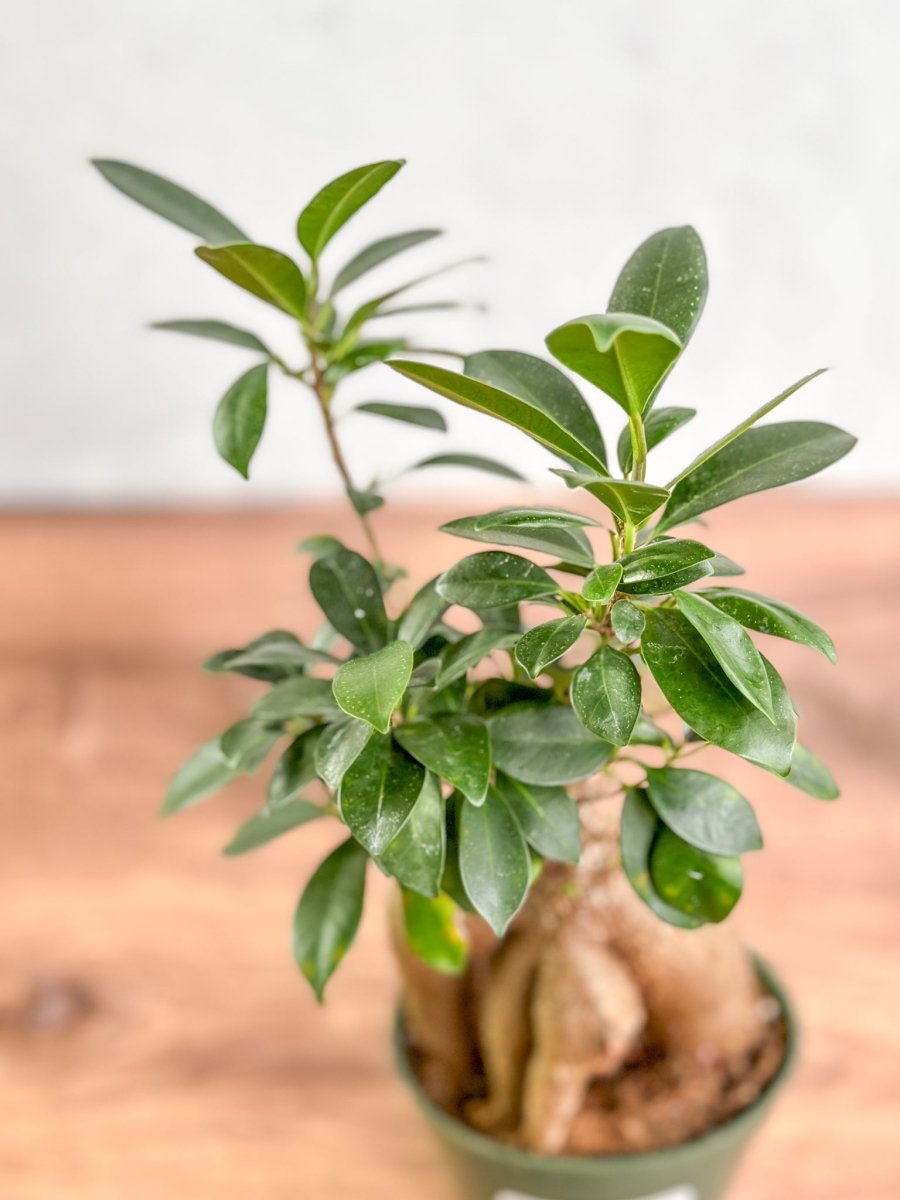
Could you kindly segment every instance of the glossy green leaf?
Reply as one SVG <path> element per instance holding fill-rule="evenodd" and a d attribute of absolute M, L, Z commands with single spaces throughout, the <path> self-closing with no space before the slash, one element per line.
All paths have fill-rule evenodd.
<path fill-rule="evenodd" d="M 728 916 L 739 899 L 743 888 L 743 872 L 739 858 L 710 854 L 691 845 L 669 829 L 662 828 L 655 839 L 650 856 L 650 873 L 654 887 L 665 903 L 692 917 L 715 923 L 720 922 Z"/>
<path fill-rule="evenodd" d="M 216 447 L 221 457 L 244 477 L 248 478 L 249 466 L 264 429 L 267 412 L 267 364 L 260 364 L 250 369 L 231 386 L 218 404 L 213 421 L 213 434 Z"/>
<path fill-rule="evenodd" d="M 484 680 L 473 691 L 468 702 L 469 711 L 483 716 L 488 717 L 511 705 L 523 703 L 546 704 L 552 703 L 554 699 L 553 689 L 521 683 L 495 676 Z"/>
<path fill-rule="evenodd" d="M 267 809 L 274 810 L 294 800 L 303 788 L 313 781 L 317 774 L 315 760 L 318 745 L 325 727 L 314 726 L 295 738 L 276 763 L 267 788 L 266 803 Z"/>
<path fill-rule="evenodd" d="M 364 302 L 348 317 L 341 332 L 339 345 L 342 350 L 353 344 L 360 331 L 367 322 L 380 316 L 395 315 L 406 310 L 402 306 L 388 307 L 391 301 L 410 290 L 460 267 L 485 260 L 479 256 L 473 256 L 446 264 L 408 281 Z M 431 353 L 442 353 L 442 351 L 431 351 Z M 462 357 L 453 353 L 451 357 Z"/>
<path fill-rule="evenodd" d="M 572 682 L 571 697 L 574 710 L 585 727 L 598 737 L 620 747 L 628 744 L 640 711 L 641 701 L 641 681 L 636 668 L 627 655 L 605 644 L 575 671 Z"/>
<path fill-rule="evenodd" d="M 515 397 L 544 412 L 561 427 L 571 434 L 601 463 L 607 463 L 607 454 L 601 431 L 589 406 L 574 383 L 551 363 L 532 355 L 515 351 L 496 350 L 480 352 L 466 357 L 463 372 L 468 376 Z M 583 462 L 583 458 L 566 456 L 568 460 L 578 464 Z"/>
<path fill-rule="evenodd" d="M 652 450 L 668 437 L 690 421 L 696 414 L 696 410 L 692 408 L 671 406 L 652 409 L 646 416 L 644 427 L 647 450 Z M 627 425 L 621 432 L 617 445 L 617 455 L 619 464 L 624 474 L 630 472 L 633 466 L 632 447 L 629 429 Z"/>
<path fill-rule="evenodd" d="M 592 570 L 585 580 L 582 589 L 582 594 L 586 600 L 595 605 L 605 607 L 611 600 L 618 588 L 622 577 L 622 565 L 616 562 L 599 566 Z"/>
<path fill-rule="evenodd" d="M 338 668 L 332 683 L 334 695 L 340 708 L 349 715 L 365 721 L 382 733 L 387 733 L 391 725 L 391 719 L 408 685 L 413 665 L 413 649 L 407 642 L 396 641 L 369 655 L 348 661 Z"/>
<path fill-rule="evenodd" d="M 492 628 L 484 628 L 446 647 L 440 654 L 440 663 L 435 683 L 436 687 L 443 688 L 465 675 L 468 670 L 478 665 L 485 656 L 496 651 L 512 647 L 518 639 L 519 635 L 516 631 Z"/>
<path fill-rule="evenodd" d="M 332 655 L 303 645 L 292 632 L 281 630 L 273 630 L 251 641 L 246 647 L 218 652 L 203 663 L 203 669 L 212 672 L 230 672 L 269 682 L 276 682 L 289 676 L 301 673 L 309 666 L 321 663 L 333 663 L 337 661 Z"/>
<path fill-rule="evenodd" d="M 447 609 L 448 603 L 437 591 L 438 576 L 427 583 L 415 594 L 398 622 L 397 637 L 418 649 L 430 634 L 435 624 Z"/>
<path fill-rule="evenodd" d="M 610 619 L 614 635 L 623 643 L 627 643 L 637 640 L 641 635 L 645 626 L 645 619 L 640 609 L 626 599 L 620 599 L 612 607 L 610 614 Z"/>
<path fill-rule="evenodd" d="M 746 495 L 786 485 L 814 475 L 846 455 L 856 443 L 856 438 L 833 426 L 809 421 L 775 423 L 746 431 L 680 481 L 674 488 L 657 528 L 661 532 L 693 520 L 701 514 Z"/>
<path fill-rule="evenodd" d="M 551 468 L 551 472 L 563 479 L 569 488 L 582 488 L 592 495 L 623 521 L 629 521 L 638 525 L 643 523 L 667 501 L 668 495 L 666 489 L 641 481 L 606 480 L 594 475 Z"/>
<path fill-rule="evenodd" d="M 833 641 L 825 631 L 808 617 L 781 601 L 755 593 L 734 588 L 708 588 L 699 593 L 705 599 L 749 629 L 762 633 L 791 640 L 819 651 L 833 664 L 837 657 Z"/>
<path fill-rule="evenodd" d="M 331 288 L 332 297 L 363 275 L 387 260 L 403 252 L 438 236 L 443 232 L 438 229 L 421 229 L 389 236 L 375 241 L 353 256 L 338 273 Z"/>
<path fill-rule="evenodd" d="M 498 772 L 496 782 L 496 789 L 505 801 L 519 825 L 526 840 L 539 854 L 555 860 L 576 863 L 580 857 L 581 835 L 577 802 L 563 787 L 545 787 L 523 783 Z"/>
<path fill-rule="evenodd" d="M 372 726 L 363 721 L 353 719 L 330 724 L 324 730 L 315 748 L 315 772 L 333 791 L 337 791 L 345 772 L 358 757 L 367 744 L 373 732 Z"/>
<path fill-rule="evenodd" d="M 409 721 L 396 729 L 395 734 L 396 741 L 413 757 L 438 776 L 448 782 L 474 804 L 482 804 L 487 791 L 491 768 L 491 749 L 489 732 L 485 722 L 477 716 L 458 714 L 445 714 L 426 720 Z"/>
<path fill-rule="evenodd" d="M 374 569 L 368 561 L 356 552 L 342 548 L 315 560 L 310 570 L 309 581 L 314 598 L 333 627 L 359 650 L 369 652 L 380 649 L 387 641 L 388 625 L 380 584 Z"/>
<path fill-rule="evenodd" d="M 689 916 L 666 903 L 656 891 L 650 873 L 650 857 L 654 842 L 662 826 L 644 791 L 636 788 L 627 788 L 620 823 L 620 852 L 623 869 L 635 892 L 659 919 L 679 928 L 693 929 L 703 924 L 703 920 L 695 916 Z"/>
<path fill-rule="evenodd" d="M 191 805 L 224 787 L 234 779 L 238 772 L 228 763 L 221 749 L 219 736 L 215 736 L 200 747 L 176 773 L 167 790 L 162 810 L 164 816 Z"/>
<path fill-rule="evenodd" d="M 357 405 L 355 411 L 383 417 L 399 422 L 446 432 L 447 425 L 443 415 L 432 407 L 372 401 Z"/>
<path fill-rule="evenodd" d="M 364 850 L 351 837 L 325 859 L 308 882 L 295 913 L 293 931 L 293 948 L 295 961 L 321 1002 L 326 984 L 354 940 L 363 911 L 367 859 Z"/>
<path fill-rule="evenodd" d="M 277 684 L 253 706 L 254 716 L 267 721 L 280 721 L 309 716 L 333 717 L 341 715 L 341 711 L 335 702 L 330 681 L 297 675 Z"/>
<path fill-rule="evenodd" d="M 441 532 L 479 542 L 500 545 L 506 545 L 552 555 L 566 562 L 590 568 L 594 561 L 593 551 L 587 538 L 580 528 L 569 525 L 554 526 L 548 523 L 542 526 L 532 526 L 522 522 L 516 522 L 508 526 L 498 523 L 482 527 L 480 518 L 470 517 L 455 520 L 440 526 Z"/>
<path fill-rule="evenodd" d="M 712 575 L 717 577 L 734 576 L 742 575 L 746 573 L 746 569 L 727 556 L 717 552 L 710 561 L 712 568 Z"/>
<path fill-rule="evenodd" d="M 406 888 L 428 897 L 437 897 L 445 865 L 446 847 L 445 807 L 439 779 L 431 773 L 426 773 L 421 790 L 409 817 L 383 853 L 380 865 Z"/>
<path fill-rule="evenodd" d="M 184 319 L 152 323 L 151 328 L 163 331 L 168 331 L 234 345 L 259 352 L 270 358 L 274 355 L 264 342 L 251 332 L 216 319 Z"/>
<path fill-rule="evenodd" d="M 360 342 L 329 364 L 324 373 L 325 383 L 332 387 L 348 376 L 374 364 L 384 362 L 392 355 L 408 348 L 404 339 L 390 339 L 388 340 Z"/>
<path fill-rule="evenodd" d="M 284 254 L 269 247 L 242 242 L 227 245 L 198 247 L 195 252 L 197 256 L 236 285 L 297 319 L 304 318 L 306 302 L 306 283 L 298 266 Z"/>
<path fill-rule="evenodd" d="M 649 543 L 624 556 L 620 560 L 623 575 L 618 590 L 632 594 L 660 594 L 672 590 L 671 579 L 682 581 L 672 585 L 678 587 L 710 574 L 713 570 L 709 564 L 715 553 L 700 542 L 689 540 L 667 539 Z"/>
<path fill-rule="evenodd" d="M 837 799 L 840 795 L 840 790 L 832 774 L 823 762 L 810 750 L 798 742 L 794 747 L 790 770 L 783 778 L 789 784 L 817 799 L 828 801 Z"/>
<path fill-rule="evenodd" d="M 689 727 L 702 738 L 739 756 L 783 774 L 789 770 L 794 741 L 796 720 L 792 704 L 782 681 L 770 664 L 766 663 L 776 720 L 775 725 L 735 688 L 722 670 L 705 641 L 681 613 L 670 609 L 654 608 L 646 613 L 646 628 L 641 641 L 641 654 L 668 701 Z"/>
<path fill-rule="evenodd" d="M 579 529 L 585 527 L 600 527 L 600 522 L 590 517 L 555 508 L 513 507 L 491 511 L 472 518 L 478 529 L 486 531 L 497 527 L 535 530 L 558 529 Z"/>
<path fill-rule="evenodd" d="M 664 229 L 652 235 L 642 243 L 629 259 L 619 276 L 609 301 L 609 311 L 640 314 L 657 320 L 674 332 L 683 346 L 687 345 L 703 310 L 708 290 L 708 277 L 705 251 L 700 237 L 691 226 Z"/>
<path fill-rule="evenodd" d="M 219 211 L 190 192 L 169 180 L 133 165 L 116 160 L 94 159 L 93 164 L 109 183 L 122 193 L 156 214 L 196 235 L 204 241 L 216 243 L 246 240 L 246 235 Z"/>
<path fill-rule="evenodd" d="M 577 781 L 591 775 L 608 761 L 612 745 L 588 731 L 568 705 L 523 703 L 504 708 L 491 719 L 490 726 L 494 763 L 500 770 L 521 782 L 542 785 L 558 785 Z"/>
<path fill-rule="evenodd" d="M 361 752 L 346 770 L 341 781 L 339 801 L 342 818 L 357 839 L 374 858 L 380 857 L 408 818 L 421 792 L 425 776 L 423 767 L 398 747 L 390 736 L 375 734 L 369 740 Z"/>
<path fill-rule="evenodd" d="M 464 558 L 441 576 L 437 586 L 438 593 L 448 602 L 477 610 L 503 606 L 525 600 L 533 600 L 554 595 L 560 588 L 545 570 L 520 556 L 498 551 L 488 551 Z"/>
<path fill-rule="evenodd" d="M 327 815 L 327 811 L 320 806 L 302 798 L 295 798 L 273 809 L 268 807 L 255 815 L 241 825 L 230 842 L 223 848 L 223 855 L 236 856 L 251 851 L 300 826 Z"/>
<path fill-rule="evenodd" d="M 445 974 L 459 974 L 465 969 L 469 953 L 468 942 L 458 922 L 459 908 L 449 896 L 443 894 L 430 898 L 404 888 L 402 895 L 405 935 L 410 949 L 432 969 Z"/>
<path fill-rule="evenodd" d="M 724 672 L 736 689 L 771 720 L 775 721 L 772 692 L 764 660 L 741 624 L 726 613 L 721 611 L 699 595 L 676 590 L 673 595 L 677 608 L 701 636 Z"/>
<path fill-rule="evenodd" d="M 672 746 L 672 739 L 668 733 L 649 718 L 642 712 L 639 716 L 634 728 L 629 744 L 648 745 L 667 747 Z"/>
<path fill-rule="evenodd" d="M 395 360 L 389 365 L 400 374 L 464 406 L 495 417 L 519 429 L 568 461 L 573 461 L 602 476 L 608 473 L 604 461 L 581 441 L 577 433 L 547 413 L 544 409 L 517 396 L 467 376 L 437 366 L 405 360 Z"/>
<path fill-rule="evenodd" d="M 297 225 L 298 240 L 313 260 L 317 259 L 327 244 L 340 228 L 392 178 L 404 164 L 403 160 L 388 160 L 358 167 L 333 180 L 318 192 L 300 214 Z"/>
<path fill-rule="evenodd" d="M 515 652 L 517 661 L 523 666 L 533 680 L 548 666 L 560 659 L 577 641 L 585 629 L 587 620 L 584 616 L 577 615 L 548 622 L 531 629 L 517 642 Z"/>
<path fill-rule="evenodd" d="M 449 453 L 431 456 L 418 461 L 410 467 L 409 471 L 438 466 L 463 467 L 522 482 L 525 478 L 517 471 L 493 459 L 479 455 L 463 453 Z"/>
<path fill-rule="evenodd" d="M 459 868 L 465 890 L 476 910 L 487 922 L 498 937 L 503 935 L 509 923 L 525 899 L 531 881 L 531 863 L 529 851 L 517 821 L 499 792 L 492 788 L 480 807 L 464 802 L 459 809 Z"/>
<path fill-rule="evenodd" d="M 546 339 L 546 345 L 558 360 L 602 390 L 632 417 L 642 414 L 665 375 L 681 351 L 681 343 L 673 332 L 658 321 L 638 315 L 611 313 L 587 316 L 568 322 L 551 332 Z"/>
<path fill-rule="evenodd" d="M 246 718 L 231 725 L 220 735 L 219 742 L 223 756 L 230 767 L 238 773 L 250 774 L 258 768 L 276 742 L 283 736 L 283 731 L 263 720 L 255 718 Z"/>
<path fill-rule="evenodd" d="M 704 772 L 678 768 L 647 768 L 648 793 L 651 804 L 665 825 L 693 846 L 711 853 L 733 856 L 760 849 L 763 843 L 760 829 L 751 805 L 730 783 Z"/>

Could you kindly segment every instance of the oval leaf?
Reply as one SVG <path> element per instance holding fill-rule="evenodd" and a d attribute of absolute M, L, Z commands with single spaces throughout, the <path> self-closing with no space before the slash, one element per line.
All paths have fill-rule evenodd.
<path fill-rule="evenodd" d="M 563 787 L 543 787 L 518 781 L 498 773 L 496 783 L 497 790 L 506 802 L 529 844 L 541 855 L 560 861 L 576 863 L 580 857 L 581 838 L 578 805 Z"/>
<path fill-rule="evenodd" d="M 297 226 L 298 239 L 313 260 L 317 259 L 334 234 L 398 172 L 404 164 L 403 160 L 388 160 L 355 168 L 332 181 L 319 191 L 299 215 Z"/>
<path fill-rule="evenodd" d="M 288 748 L 281 756 L 275 766 L 267 788 L 266 801 L 267 809 L 274 810 L 294 800 L 302 789 L 314 780 L 317 774 L 315 760 L 317 747 L 321 739 L 324 727 L 315 726 L 294 739 Z"/>
<path fill-rule="evenodd" d="M 650 858 L 650 873 L 654 887 L 664 902 L 689 916 L 716 923 L 726 918 L 740 898 L 743 887 L 743 873 L 740 860 L 735 857 L 710 854 L 691 845 L 667 828 L 662 828 L 655 839 Z"/>
<path fill-rule="evenodd" d="M 661 828 L 661 824 L 643 790 L 635 788 L 627 788 L 620 823 L 620 851 L 623 870 L 637 895 L 655 915 L 669 924 L 679 928 L 693 929 L 703 924 L 704 920 L 696 916 L 689 916 L 666 903 L 655 889 L 650 873 L 650 857 L 654 841 Z"/>
<path fill-rule="evenodd" d="M 442 231 L 438 229 L 423 229 L 389 236 L 375 241 L 356 254 L 337 274 L 331 289 L 332 296 L 366 273 L 392 257 L 440 235 Z"/>
<path fill-rule="evenodd" d="M 434 897 L 438 895 L 445 864 L 446 844 L 445 808 L 439 780 L 432 773 L 427 773 L 417 800 L 408 819 L 388 846 L 380 860 L 380 865 L 406 888 L 428 897 Z"/>
<path fill-rule="evenodd" d="M 152 323 L 151 328 L 164 331 L 169 331 L 235 345 L 240 347 L 257 351 L 271 358 L 272 353 L 263 341 L 251 332 L 234 326 L 225 322 L 213 319 L 186 319 Z"/>
<path fill-rule="evenodd" d="M 786 782 L 815 798 L 828 801 L 837 799 L 840 795 L 840 790 L 832 774 L 821 760 L 806 747 L 797 742 L 794 748 L 790 771 L 783 777 Z"/>
<path fill-rule="evenodd" d="M 402 895 L 405 934 L 410 949 L 432 969 L 445 974 L 460 974 L 466 966 L 469 951 L 468 942 L 457 919 L 459 910 L 453 900 L 445 894 L 429 899 L 412 890 L 404 889 Z"/>
<path fill-rule="evenodd" d="M 477 610 L 493 608 L 554 595 L 559 589 L 552 577 L 539 566 L 520 556 L 497 551 L 489 551 L 467 557 L 443 574 L 437 584 L 438 593 L 448 602 Z"/>
<path fill-rule="evenodd" d="M 451 784 L 470 801 L 477 805 L 483 802 L 489 784 L 491 765 L 491 745 L 487 726 L 479 717 L 460 714 L 436 715 L 432 720 L 407 722 L 395 730 L 395 739 L 409 754 L 438 776 Z"/>
<path fill-rule="evenodd" d="M 230 842 L 223 848 L 223 855 L 234 856 L 246 853 L 266 844 L 285 833 L 311 821 L 327 815 L 327 811 L 320 806 L 302 798 L 297 798 L 283 804 L 275 809 L 267 808 L 252 817 L 241 825 Z"/>
<path fill-rule="evenodd" d="M 582 588 L 582 594 L 586 600 L 595 605 L 605 607 L 616 593 L 622 578 L 622 566 L 617 562 L 596 567 L 586 578 Z"/>
<path fill-rule="evenodd" d="M 586 617 L 577 615 L 545 623 L 534 628 L 517 641 L 515 653 L 517 661 L 523 666 L 532 679 L 536 678 L 545 668 L 559 659 L 572 647 L 584 631 L 587 621 Z"/>
<path fill-rule="evenodd" d="M 359 650 L 370 652 L 380 649 L 387 639 L 388 626 L 380 584 L 373 567 L 365 558 L 351 550 L 340 548 L 317 559 L 311 566 L 309 578 L 310 588 L 316 601 L 333 627 Z"/>
<path fill-rule="evenodd" d="M 593 566 L 594 556 L 590 543 L 581 529 L 570 525 L 555 527 L 549 524 L 537 527 L 518 522 L 508 526 L 498 523 L 482 527 L 480 518 L 470 517 L 458 519 L 440 526 L 442 532 L 480 542 L 512 546 L 555 556 L 568 563 L 586 567 Z"/>
<path fill-rule="evenodd" d="M 339 800 L 341 816 L 356 838 L 374 858 L 380 857 L 409 817 L 422 789 L 425 773 L 423 768 L 394 743 L 392 737 L 375 734 L 344 773 L 340 786 Z"/>
<path fill-rule="evenodd" d="M 627 643 L 637 640 L 641 635 L 645 626 L 645 619 L 642 612 L 628 600 L 621 599 L 614 604 L 610 612 L 610 620 L 614 634 L 623 643 Z"/>
<path fill-rule="evenodd" d="M 687 345 L 704 307 L 708 289 L 708 277 L 706 257 L 701 238 L 690 225 L 665 229 L 654 234 L 641 244 L 625 265 L 616 282 L 609 303 L 610 312 L 635 313 L 655 319 L 673 331 L 683 346 Z"/>
<path fill-rule="evenodd" d="M 579 718 L 586 728 L 598 737 L 621 747 L 628 744 L 640 711 L 641 699 L 641 681 L 636 668 L 627 655 L 607 645 L 602 647 L 574 673 L 571 690 L 572 704 Z"/>
<path fill-rule="evenodd" d="M 570 783 L 590 776 L 609 760 L 612 745 L 588 731 L 568 705 L 526 703 L 513 705 L 500 711 L 490 722 L 494 763 L 503 772 L 524 783 L 543 785 L 556 785 Z"/>
<path fill-rule="evenodd" d="M 649 543 L 619 559 L 622 570 L 622 579 L 619 590 L 635 594 L 657 594 L 666 589 L 660 588 L 660 581 L 683 575 L 689 576 L 686 583 L 711 573 L 712 568 L 702 565 L 714 558 L 714 552 L 701 543 L 691 540 L 667 539 Z"/>
<path fill-rule="evenodd" d="M 326 984 L 354 940 L 363 910 L 367 858 L 363 849 L 351 837 L 325 859 L 310 879 L 298 904 L 293 924 L 293 946 L 295 961 L 321 1002 Z"/>
<path fill-rule="evenodd" d="M 667 768 L 647 768 L 648 794 L 655 811 L 666 825 L 691 845 L 712 853 L 732 856 L 760 849 L 763 843 L 760 829 L 751 805 L 732 785 L 717 777 L 695 770 Z"/>
<path fill-rule="evenodd" d="M 531 881 L 531 862 L 528 849 L 519 826 L 502 797 L 495 789 L 490 789 L 484 803 L 478 807 L 463 802 L 459 814 L 459 868 L 465 890 L 476 910 L 487 922 L 499 938 L 503 935 L 509 923 L 525 899 Z"/>
<path fill-rule="evenodd" d="M 220 746 L 220 739 L 217 735 L 198 749 L 176 773 L 167 790 L 162 810 L 164 816 L 193 804 L 225 786 L 235 778 L 238 772 L 227 760 Z"/>
<path fill-rule="evenodd" d="M 484 628 L 444 648 L 440 653 L 438 670 L 434 683 L 437 688 L 444 688 L 465 675 L 468 670 L 478 665 L 485 656 L 495 651 L 506 649 L 514 645 L 520 635 L 516 632 L 499 628 Z"/>
<path fill-rule="evenodd" d="M 338 789 L 344 774 L 366 746 L 373 732 L 372 726 L 363 721 L 352 719 L 348 721 L 336 722 L 325 727 L 315 747 L 314 764 L 315 773 L 334 791 Z"/>
<path fill-rule="evenodd" d="M 91 162 L 110 184 L 125 195 L 165 219 L 195 234 L 204 241 L 213 243 L 239 241 L 246 241 L 246 235 L 223 214 L 192 193 L 165 178 L 130 164 L 115 160 L 95 159 Z"/>
<path fill-rule="evenodd" d="M 622 520 L 641 525 L 667 500 L 669 492 L 664 488 L 641 481 L 603 479 L 594 475 L 551 468 L 551 472 L 563 479 L 570 488 L 582 488 L 599 500 L 613 513 Z"/>
<path fill-rule="evenodd" d="M 705 599 L 749 629 L 762 633 L 791 640 L 819 651 L 832 663 L 836 662 L 837 656 L 833 641 L 825 631 L 808 617 L 781 601 L 755 593 L 734 588 L 710 589 L 698 593 Z"/>
<path fill-rule="evenodd" d="M 387 418 L 399 422 L 446 432 L 447 425 L 443 415 L 435 408 L 374 401 L 357 405 L 354 411 L 366 413 Z"/>
<path fill-rule="evenodd" d="M 289 258 L 280 252 L 269 247 L 243 242 L 226 245 L 197 247 L 195 254 L 225 277 L 247 291 L 294 317 L 301 320 L 305 315 L 306 297 L 306 283 L 298 266 Z"/>
<path fill-rule="evenodd" d="M 306 676 L 295 676 L 278 683 L 264 696 L 253 705 L 253 713 L 259 719 L 269 721 L 283 721 L 301 717 L 333 717 L 343 715 L 335 702 L 330 681 Z"/>
<path fill-rule="evenodd" d="M 267 364 L 261 364 L 252 368 L 238 379 L 224 395 L 216 409 L 213 424 L 213 434 L 216 447 L 221 457 L 244 477 L 248 478 L 249 466 L 263 432 L 267 414 Z"/>
<path fill-rule="evenodd" d="M 338 668 L 332 683 L 334 696 L 343 711 L 366 722 L 382 733 L 388 732 L 393 714 L 408 685 L 413 665 L 413 649 L 407 642 L 397 641 L 370 655 L 348 661 Z"/>

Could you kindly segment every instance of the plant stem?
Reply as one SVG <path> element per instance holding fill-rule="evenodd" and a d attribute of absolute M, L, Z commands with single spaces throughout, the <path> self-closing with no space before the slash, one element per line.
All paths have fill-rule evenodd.
<path fill-rule="evenodd" d="M 632 448 L 632 478 L 639 481 L 643 481 L 645 477 L 646 465 L 648 450 L 644 425 L 642 418 L 637 415 L 629 415 L 629 430 Z"/>

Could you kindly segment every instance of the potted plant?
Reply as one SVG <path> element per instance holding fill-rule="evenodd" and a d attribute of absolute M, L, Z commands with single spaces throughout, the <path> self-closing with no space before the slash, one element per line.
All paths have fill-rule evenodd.
<path fill-rule="evenodd" d="M 323 282 L 322 255 L 335 233 L 398 172 L 400 161 L 364 165 L 327 184 L 301 212 L 296 230 L 306 263 L 252 241 L 220 212 L 174 184 L 125 163 L 96 163 L 116 188 L 202 239 L 195 253 L 227 279 L 284 312 L 298 328 L 305 358 L 296 367 L 251 332 L 212 319 L 166 321 L 159 327 L 234 344 L 258 358 L 218 403 L 213 426 L 218 452 L 245 477 L 265 424 L 268 371 L 276 369 L 307 387 L 361 528 L 364 554 L 319 534 L 300 544 L 312 558 L 308 581 L 324 622 L 310 642 L 279 629 L 208 659 L 206 670 L 239 673 L 268 686 L 247 715 L 205 744 L 174 777 L 163 811 L 174 813 L 261 766 L 279 746 L 261 811 L 241 826 L 225 853 L 242 854 L 313 820 L 333 820 L 337 845 L 311 876 L 295 910 L 293 954 L 319 999 L 358 930 L 370 862 L 397 883 L 391 921 L 403 988 L 396 1047 L 401 1068 L 453 1158 L 469 1198 L 713 1200 L 721 1196 L 739 1154 L 787 1070 L 795 1034 L 780 985 L 722 924 L 742 894 L 741 858 L 763 845 L 751 804 L 729 782 L 689 761 L 711 744 L 826 801 L 838 794 L 827 768 L 796 738 L 796 715 L 785 685 L 749 633 L 796 641 L 835 661 L 833 642 L 813 621 L 783 603 L 722 581 L 743 573 L 706 531 L 686 530 L 724 503 L 813 475 L 849 452 L 853 437 L 812 420 L 758 423 L 820 372 L 796 382 L 701 452 L 664 485 L 646 479 L 650 452 L 694 417 L 694 410 L 657 404 L 662 385 L 689 342 L 706 300 L 707 274 L 703 244 L 688 226 L 655 233 L 627 260 L 604 313 L 567 321 L 546 337 L 551 361 L 518 351 L 486 351 L 464 357 L 461 370 L 435 365 L 409 339 L 372 334 L 382 317 L 450 304 L 396 302 L 411 284 L 392 287 L 344 312 L 343 291 L 370 271 L 437 234 L 428 228 L 381 238 Z M 511 424 L 549 449 L 576 502 L 460 514 L 442 532 L 487 545 L 411 593 L 379 547 L 371 515 L 383 501 L 379 483 L 360 485 L 348 470 L 338 431 L 343 381 L 385 360 L 395 372 L 452 401 Z M 445 418 L 433 407 L 372 401 L 358 407 L 369 415 L 442 430 Z M 622 426 L 612 459 L 592 408 L 572 374 L 591 385 Z M 516 476 L 491 459 L 454 453 L 416 464 L 461 463 Z"/>

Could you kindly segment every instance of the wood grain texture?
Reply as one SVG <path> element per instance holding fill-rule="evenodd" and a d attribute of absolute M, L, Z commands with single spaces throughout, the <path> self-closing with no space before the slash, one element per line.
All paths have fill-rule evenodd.
<path fill-rule="evenodd" d="M 394 985 L 376 879 L 357 947 L 319 1010 L 289 959 L 289 926 L 298 890 L 335 832 L 317 824 L 237 861 L 216 854 L 259 798 L 252 780 L 166 823 L 155 817 L 167 777 L 196 744 L 237 717 L 259 687 L 248 681 L 202 675 L 196 665 L 205 654 L 281 625 L 312 633 L 316 617 L 304 592 L 305 566 L 290 550 L 300 535 L 326 528 L 353 535 L 346 516 L 318 511 L 122 515 L 8 515 L 0 518 L 0 1072 L 0 1195 L 3 1200 L 199 1200 L 452 1199 L 439 1155 L 390 1065 L 387 1036 Z M 770 641 L 766 648 L 787 677 L 800 711 L 803 738 L 830 760 L 844 787 L 843 801 L 821 806 L 753 767 L 729 764 L 729 775 L 757 803 L 768 848 L 749 863 L 747 891 L 736 918 L 741 931 L 784 973 L 805 1024 L 800 1069 L 736 1182 L 732 1200 L 896 1200 L 900 1193 L 900 884 L 900 722 L 896 708 L 899 502 L 819 500 L 804 493 L 786 509 L 761 496 L 712 517 L 704 536 L 748 567 L 746 586 L 775 593 L 816 617 L 834 634 L 841 657 L 837 673 L 810 650 Z M 431 531 L 452 512 L 397 510 L 379 520 L 385 544 L 423 579 L 460 556 L 463 544 Z"/>

